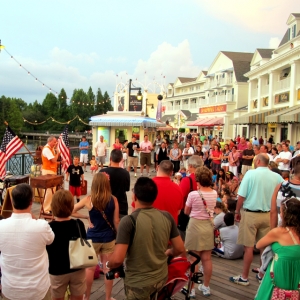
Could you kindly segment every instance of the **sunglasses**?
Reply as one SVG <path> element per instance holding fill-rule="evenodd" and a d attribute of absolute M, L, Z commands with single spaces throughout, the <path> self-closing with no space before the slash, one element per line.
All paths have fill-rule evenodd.
<path fill-rule="evenodd" d="M 283 203 L 280 204 L 284 204 L 286 211 L 288 209 L 287 205 L 285 204 L 293 198 L 289 198 L 287 199 L 281 202 Z"/>

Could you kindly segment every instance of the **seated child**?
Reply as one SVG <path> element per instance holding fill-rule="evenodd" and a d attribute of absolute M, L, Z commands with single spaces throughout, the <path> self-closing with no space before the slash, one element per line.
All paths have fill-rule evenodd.
<path fill-rule="evenodd" d="M 213 249 L 213 253 L 223 258 L 230 259 L 237 259 L 243 257 L 244 247 L 243 245 L 238 245 L 237 243 L 238 233 L 239 229 L 238 226 L 234 225 L 234 214 L 230 213 L 226 213 L 224 217 L 224 221 L 226 225 L 226 227 L 220 228 L 220 236 L 221 244 L 220 248 L 215 248 Z"/>
<path fill-rule="evenodd" d="M 179 170 L 180 174 L 181 172 L 182 178 L 186 177 L 186 169 L 187 168 L 183 167 Z"/>
<path fill-rule="evenodd" d="M 99 169 L 98 168 L 97 162 L 94 155 L 92 155 L 92 159 L 90 161 L 91 168 L 90 166 L 91 174 L 97 173 L 95 172 Z"/>
<path fill-rule="evenodd" d="M 175 173 L 173 182 L 179 185 L 182 178 L 182 174 L 178 172 L 176 173 Z"/>

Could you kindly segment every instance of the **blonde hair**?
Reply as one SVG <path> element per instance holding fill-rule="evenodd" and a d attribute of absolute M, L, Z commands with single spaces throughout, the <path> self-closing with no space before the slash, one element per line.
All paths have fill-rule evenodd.
<path fill-rule="evenodd" d="M 111 189 L 110 184 L 108 178 L 105 173 L 99 172 L 94 175 L 91 188 L 91 201 L 93 205 L 94 208 L 100 211 L 104 211 L 111 198 L 112 194 L 111 193 Z"/>

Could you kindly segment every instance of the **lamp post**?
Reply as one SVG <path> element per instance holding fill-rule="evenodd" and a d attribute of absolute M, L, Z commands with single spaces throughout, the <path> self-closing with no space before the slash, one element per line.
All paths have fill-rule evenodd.
<path fill-rule="evenodd" d="M 152 103 L 148 103 L 148 98 L 146 98 L 146 117 L 149 117 L 148 112 L 148 106 L 151 106 L 151 110 L 154 110 L 154 104 Z"/>
<path fill-rule="evenodd" d="M 140 108 L 140 112 L 142 110 L 142 102 L 141 103 L 141 104 L 137 103 L 136 105 L 133 105 L 133 107 L 130 107 L 131 95 L 131 91 L 135 90 L 139 91 L 138 92 L 136 96 L 136 98 L 139 102 L 140 100 L 141 102 L 143 98 L 143 96 L 141 92 L 141 88 L 139 87 L 132 87 L 132 79 L 129 79 L 129 110 L 132 111 L 136 111 L 136 108 Z"/>

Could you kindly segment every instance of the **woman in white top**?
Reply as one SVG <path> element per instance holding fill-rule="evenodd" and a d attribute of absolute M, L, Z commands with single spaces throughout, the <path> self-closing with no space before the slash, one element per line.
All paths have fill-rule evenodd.
<path fill-rule="evenodd" d="M 204 273 L 204 281 L 202 285 L 199 285 L 198 289 L 202 291 L 204 296 L 209 296 L 210 292 L 209 283 L 211 278 L 212 272 L 211 250 L 214 248 L 214 235 L 213 212 L 217 198 L 217 192 L 211 188 L 212 184 L 212 178 L 211 171 L 206 167 L 200 167 L 196 169 L 195 176 L 198 189 L 199 190 L 189 193 L 184 211 L 184 213 L 190 216 L 190 220 L 186 231 L 185 248 L 194 252 L 200 256 L 202 262 Z M 191 257 L 190 260 L 194 261 L 195 259 Z M 190 295 L 193 296 L 193 290 Z"/>
<path fill-rule="evenodd" d="M 191 145 L 188 141 L 186 144 L 186 147 L 183 149 L 182 154 L 183 159 L 185 168 L 188 169 L 188 164 L 187 166 L 188 158 L 193 155 L 194 155 L 194 150 L 192 146 L 191 148 Z"/>

